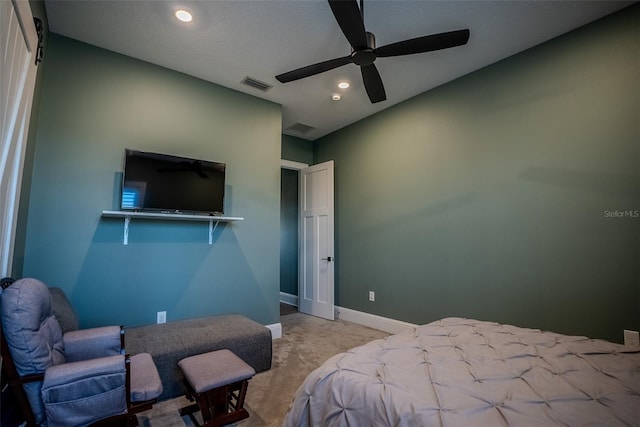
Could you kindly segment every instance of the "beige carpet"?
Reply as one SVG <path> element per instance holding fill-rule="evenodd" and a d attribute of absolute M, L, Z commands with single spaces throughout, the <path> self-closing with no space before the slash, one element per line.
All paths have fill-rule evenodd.
<path fill-rule="evenodd" d="M 307 375 L 331 356 L 368 342 L 389 335 L 384 332 L 340 320 L 329 321 L 299 313 L 292 313 L 280 317 L 283 330 L 283 338 L 273 341 L 273 357 L 271 370 L 258 374 L 250 381 L 245 406 L 250 414 L 249 418 L 236 424 L 243 427 L 258 426 L 280 426 L 295 392 Z M 167 427 L 194 426 L 193 422 L 187 417 L 180 417 L 177 409 L 190 403 L 184 397 L 157 403 L 152 410 L 142 413 L 138 417 L 140 426 Z"/>
<path fill-rule="evenodd" d="M 280 303 L 280 316 L 284 315 L 296 313 L 298 312 L 298 308 L 295 306 L 281 302 Z"/>

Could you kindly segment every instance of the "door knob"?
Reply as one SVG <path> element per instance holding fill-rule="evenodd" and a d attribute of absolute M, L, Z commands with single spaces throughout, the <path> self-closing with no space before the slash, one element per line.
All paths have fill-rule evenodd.
<path fill-rule="evenodd" d="M 329 262 L 333 261 L 333 258 L 329 256 L 330 257 L 325 258 L 321 258 L 321 260 L 324 260 Z"/>

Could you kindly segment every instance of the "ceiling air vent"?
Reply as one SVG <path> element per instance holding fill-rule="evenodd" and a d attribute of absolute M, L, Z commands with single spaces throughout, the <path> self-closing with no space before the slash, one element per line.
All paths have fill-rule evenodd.
<path fill-rule="evenodd" d="M 266 92 L 273 87 L 273 86 L 248 76 L 247 76 L 240 82 L 242 83 L 262 91 Z"/>
<path fill-rule="evenodd" d="M 302 134 L 306 134 L 316 129 L 315 127 L 305 124 L 298 122 L 286 128 L 287 131 L 291 131 L 296 132 Z"/>

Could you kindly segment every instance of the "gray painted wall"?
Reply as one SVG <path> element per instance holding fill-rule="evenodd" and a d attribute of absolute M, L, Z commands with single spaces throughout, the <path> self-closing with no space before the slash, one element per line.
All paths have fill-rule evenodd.
<path fill-rule="evenodd" d="M 313 164 L 313 160 L 314 146 L 313 142 L 292 136 L 282 134 L 282 142 L 281 153 L 282 159 L 303 163 L 309 164 L 309 165 Z"/>
<path fill-rule="evenodd" d="M 640 211 L 640 86 L 637 79 L 640 74 L 640 7 L 634 7 L 436 89 L 316 141 L 315 161 L 336 160 L 336 304 L 350 308 L 419 324 L 449 316 L 469 317 L 622 341 L 622 328 L 640 330 L 640 217 L 607 218 L 606 211 Z M 367 301 L 367 290 L 376 291 L 376 302 Z"/>
<path fill-rule="evenodd" d="M 130 326 L 155 322 L 157 311 L 168 310 L 168 320 L 220 313 L 239 312 L 265 324 L 279 322 L 279 217 L 281 114 L 280 106 L 178 73 L 52 34 L 49 38 L 38 119 L 25 245 L 23 275 L 36 277 L 64 289 L 77 310 L 83 327 L 114 323 Z M 208 245 L 208 224 L 132 220 L 128 247 L 122 244 L 123 221 L 100 218 L 101 210 L 118 208 L 119 188 L 125 147 L 225 162 L 227 166 L 226 215 L 246 217 L 244 221 L 217 227 L 213 245 Z"/>

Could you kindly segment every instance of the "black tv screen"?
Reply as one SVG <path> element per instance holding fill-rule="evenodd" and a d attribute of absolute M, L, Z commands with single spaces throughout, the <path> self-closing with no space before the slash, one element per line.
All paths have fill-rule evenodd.
<path fill-rule="evenodd" d="M 164 211 L 172 213 L 195 213 L 224 214 L 225 164 L 203 160 L 126 149 L 122 189 L 121 210 L 141 210 Z"/>

